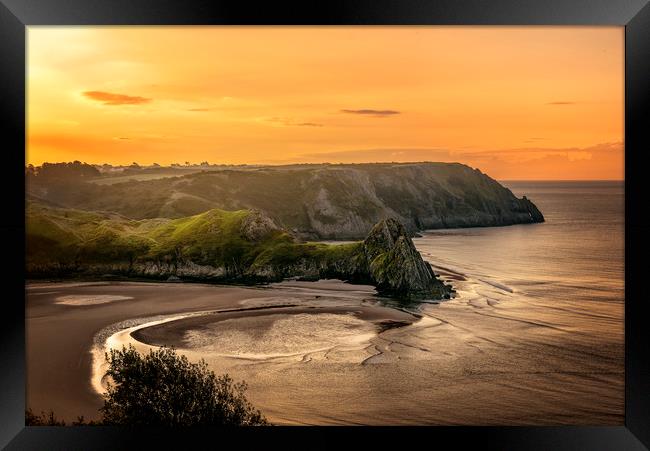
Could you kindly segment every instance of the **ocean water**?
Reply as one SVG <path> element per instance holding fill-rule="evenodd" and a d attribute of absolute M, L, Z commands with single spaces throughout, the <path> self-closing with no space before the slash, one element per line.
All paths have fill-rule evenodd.
<path fill-rule="evenodd" d="M 422 238 L 414 240 L 417 248 L 436 265 L 448 265 L 478 278 L 485 278 L 518 288 L 531 297 L 552 301 L 600 302 L 618 304 L 623 302 L 624 284 L 624 182 L 504 182 L 518 197 L 525 195 L 537 205 L 545 216 L 546 223 L 503 227 L 442 230 L 426 232 Z"/>
<path fill-rule="evenodd" d="M 439 425 L 621 425 L 624 417 L 624 194 L 622 182 L 505 182 L 517 196 L 525 195 L 539 207 L 546 219 L 545 223 L 501 227 L 426 231 L 413 243 L 445 281 L 453 285 L 458 295 L 449 301 L 403 306 L 419 315 L 412 324 L 380 331 L 356 314 L 364 309 L 371 319 L 380 305 L 399 306 L 373 295 L 371 288 L 352 292 L 342 284 L 278 284 L 269 290 L 267 299 L 244 299 L 239 305 L 260 308 L 292 304 L 304 309 L 293 314 L 272 309 L 253 318 L 244 316 L 219 322 L 170 322 L 169 329 L 182 338 L 177 348 L 193 359 L 204 358 L 214 370 L 248 381 L 248 398 L 276 424 L 416 424 Z M 132 342 L 143 351 L 150 347 L 121 332 L 118 343 Z M 144 323 L 132 329 L 152 327 L 156 322 Z M 314 309 L 306 316 L 304 308 Z"/>
<path fill-rule="evenodd" d="M 545 216 L 546 223 L 516 226 L 431 231 L 414 240 L 416 246 L 434 266 L 443 266 L 484 282 L 491 281 L 518 291 L 521 296 L 546 302 L 552 307 L 568 304 L 577 309 L 605 311 L 616 321 L 623 320 L 613 312 L 620 313 L 624 297 L 624 182 L 505 182 L 517 197 L 525 195 L 539 207 Z"/>

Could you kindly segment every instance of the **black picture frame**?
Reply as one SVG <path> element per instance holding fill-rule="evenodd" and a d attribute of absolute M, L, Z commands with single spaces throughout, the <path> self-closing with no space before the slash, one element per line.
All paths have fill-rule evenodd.
<path fill-rule="evenodd" d="M 650 448 L 650 341 L 645 325 L 642 256 L 647 255 L 649 222 L 644 219 L 643 154 L 650 148 L 645 130 L 650 112 L 650 7 L 647 0 L 431 0 L 332 0 L 325 2 L 248 2 L 232 0 L 0 0 L 0 122 L 6 186 L 0 225 L 8 254 L 1 261 L 4 288 L 0 354 L 0 445 L 13 450 L 36 449 L 132 449 L 138 441 L 150 447 L 166 448 L 182 442 L 184 449 L 203 439 L 212 447 L 225 446 L 225 439 L 237 439 L 244 448 L 252 441 L 268 444 L 274 438 L 291 447 L 335 447 L 349 434 L 363 434 L 363 439 L 377 444 L 398 446 L 409 443 L 414 434 L 434 446 L 448 440 L 456 446 L 476 445 L 483 449 L 584 450 L 640 450 Z M 25 120 L 25 49 L 26 27 L 32 25 L 155 25 L 165 25 L 298 25 L 625 25 L 625 425 L 618 427 L 494 427 L 376 428 L 274 428 L 186 431 L 127 429 L 93 426 L 71 427 L 24 427 L 25 403 L 24 220 L 24 195 L 19 187 L 24 182 Z"/>

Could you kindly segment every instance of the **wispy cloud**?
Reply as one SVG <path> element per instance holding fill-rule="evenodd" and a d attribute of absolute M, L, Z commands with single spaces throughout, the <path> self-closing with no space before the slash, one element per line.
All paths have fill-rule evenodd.
<path fill-rule="evenodd" d="M 86 91 L 82 94 L 88 98 L 100 102 L 105 105 L 130 105 L 148 103 L 153 99 L 137 96 L 133 96 L 122 94 L 112 93 L 100 91 Z"/>
<path fill-rule="evenodd" d="M 420 161 L 461 162 L 470 161 L 474 162 L 499 161 L 503 163 L 512 162 L 525 162 L 549 156 L 561 156 L 572 160 L 591 158 L 589 155 L 622 154 L 624 149 L 623 142 L 603 143 L 592 146 L 584 147 L 551 148 L 535 147 L 528 147 L 505 149 L 488 149 L 477 151 L 471 151 L 456 149 L 432 148 L 384 148 L 345 150 L 302 154 L 297 157 L 302 161 L 315 162 L 346 162 L 375 161 L 380 162 L 403 161 Z"/>
<path fill-rule="evenodd" d="M 291 126 L 312 127 L 323 127 L 324 124 L 312 122 L 299 122 L 294 120 L 290 118 L 276 117 L 273 117 L 266 119 L 269 122 L 281 124 L 285 126 Z"/>
<path fill-rule="evenodd" d="M 577 103 L 578 102 L 570 101 L 555 101 L 553 102 L 548 102 L 547 105 L 573 105 Z"/>
<path fill-rule="evenodd" d="M 301 161 L 312 162 L 321 162 L 344 163 L 359 162 L 363 161 L 367 162 L 371 161 L 378 162 L 409 161 L 454 161 L 453 153 L 447 149 L 431 148 L 377 148 L 375 149 L 368 149 L 346 150 L 303 154 L 298 157 Z"/>
<path fill-rule="evenodd" d="M 561 148 L 543 147 L 526 147 L 507 149 L 494 149 L 479 151 L 471 151 L 461 152 L 462 155 L 473 158 L 492 157 L 502 158 L 510 160 L 517 156 L 521 156 L 522 160 L 532 159 L 537 158 L 541 155 L 571 155 L 572 153 L 583 154 L 586 152 L 593 153 L 615 153 L 624 151 L 624 144 L 621 142 L 613 142 L 611 143 L 600 143 L 592 146 L 582 147 L 565 147 Z"/>
<path fill-rule="evenodd" d="M 189 108 L 191 109 L 187 109 L 187 111 L 194 112 L 207 112 L 214 111 L 214 108 Z"/>
<path fill-rule="evenodd" d="M 302 154 L 286 160 L 266 161 L 271 164 L 292 163 L 298 161 L 306 163 L 321 163 L 404 162 L 459 162 L 480 170 L 493 178 L 505 180 L 542 180 L 546 179 L 565 180 L 576 180 L 624 178 L 624 145 L 621 141 L 584 147 L 549 148 L 533 147 L 471 151 L 460 149 L 428 148 L 383 148 L 347 150 Z"/>
<path fill-rule="evenodd" d="M 361 115 L 365 115 L 377 117 L 383 117 L 387 116 L 400 114 L 400 112 L 395 110 L 391 110 L 387 109 L 388 110 L 364 109 L 341 109 L 340 111 L 343 113 Z"/>

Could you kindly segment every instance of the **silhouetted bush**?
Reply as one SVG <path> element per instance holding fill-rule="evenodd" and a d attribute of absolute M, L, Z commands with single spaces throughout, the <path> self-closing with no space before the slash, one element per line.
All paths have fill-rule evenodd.
<path fill-rule="evenodd" d="M 25 413 L 25 426 L 64 426 L 66 425 L 65 421 L 57 419 L 53 411 L 51 410 L 47 413 L 43 412 L 39 415 L 35 415 L 31 409 L 27 409 Z"/>
<path fill-rule="evenodd" d="M 34 167 L 33 165 L 26 166 L 26 175 L 29 177 L 35 177 L 41 180 L 64 180 L 68 181 L 78 179 L 85 179 L 99 176 L 100 172 L 95 166 L 78 161 L 63 163 L 50 163 L 46 162 L 41 166 Z"/>
<path fill-rule="evenodd" d="M 112 350 L 106 356 L 109 367 L 106 373 L 112 380 L 105 395 L 104 405 L 101 409 L 104 424 L 122 425 L 187 426 L 238 425 L 266 425 L 267 421 L 262 414 L 251 405 L 244 396 L 245 383 L 234 383 L 228 375 L 216 376 L 202 359 L 199 363 L 190 363 L 185 356 L 178 355 L 173 349 L 165 348 L 150 351 L 149 355 L 140 355 L 133 346 L 119 350 Z"/>
<path fill-rule="evenodd" d="M 248 402 L 244 395 L 245 383 L 236 383 L 227 375 L 216 376 L 202 359 L 199 363 L 190 363 L 185 356 L 178 355 L 173 349 L 164 347 L 144 355 L 139 354 L 131 344 L 128 349 L 112 350 L 105 355 L 110 366 L 106 373 L 112 380 L 104 397 L 104 405 L 100 410 L 103 419 L 96 421 L 86 421 L 82 415 L 72 422 L 73 426 L 92 425 L 167 426 L 209 426 L 222 425 L 243 426 L 268 425 L 266 418 Z M 57 419 L 53 411 L 36 416 L 30 408 L 25 411 L 25 426 L 66 426 L 65 421 Z"/>

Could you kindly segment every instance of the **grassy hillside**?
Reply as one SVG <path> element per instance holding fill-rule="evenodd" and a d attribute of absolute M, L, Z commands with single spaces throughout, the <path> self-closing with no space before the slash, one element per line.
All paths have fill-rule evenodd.
<path fill-rule="evenodd" d="M 28 277 L 102 276 L 108 274 L 126 277 L 144 277 L 166 279 L 172 276 L 188 280 L 228 282 L 259 282 L 278 281 L 288 277 L 299 277 L 311 280 L 330 278 L 374 284 L 382 291 L 405 295 L 418 294 L 444 296 L 449 290 L 434 277 L 429 265 L 425 263 L 400 225 L 391 225 L 392 237 L 379 239 L 369 236 L 365 241 L 336 245 L 312 242 L 300 242 L 260 212 L 248 210 L 227 211 L 215 209 L 185 218 L 132 220 L 113 213 L 88 212 L 51 206 L 29 200 L 27 204 L 27 247 L 26 260 Z M 386 229 L 378 226 L 377 236 L 382 237 Z"/>
<path fill-rule="evenodd" d="M 81 263 L 130 262 L 136 260 L 171 260 L 183 258 L 191 259 L 197 263 L 218 266 L 247 262 L 252 263 L 255 257 L 269 246 L 293 242 L 292 237 L 278 229 L 269 229 L 255 240 L 251 240 L 242 233 L 242 224 L 251 217 L 251 212 L 244 210 L 230 212 L 214 209 L 194 216 L 176 219 L 132 220 L 116 214 L 91 212 L 50 207 L 34 202 L 27 202 L 27 249 L 28 263 L 50 262 L 55 261 L 64 264 Z"/>
<path fill-rule="evenodd" d="M 226 211 L 215 209 L 193 216 L 175 219 L 132 220 L 116 214 L 91 212 L 47 206 L 30 200 L 27 205 L 27 266 L 34 271 L 46 267 L 73 268 L 81 266 L 104 264 L 132 266 L 137 263 L 150 261 L 173 265 L 185 262 L 225 269 L 224 277 L 244 276 L 250 268 L 286 267 L 308 260 L 324 264 L 345 258 L 359 247 L 358 243 L 334 246 L 321 243 L 301 243 L 258 212 L 246 210 Z"/>
<path fill-rule="evenodd" d="M 410 232 L 435 228 L 502 225 L 543 221 L 543 216 L 529 200 L 516 198 L 512 192 L 481 172 L 460 164 L 437 163 L 377 164 L 348 165 L 301 165 L 281 167 L 235 168 L 214 169 L 182 176 L 149 180 L 131 180 L 108 185 L 82 179 L 42 179 L 32 176 L 27 183 L 28 193 L 66 207 L 94 211 L 112 211 L 134 219 L 179 218 L 198 214 L 215 208 L 228 211 L 255 209 L 262 211 L 282 227 L 303 238 L 332 239 L 363 239 L 375 223 L 387 217 L 396 217 Z"/>

